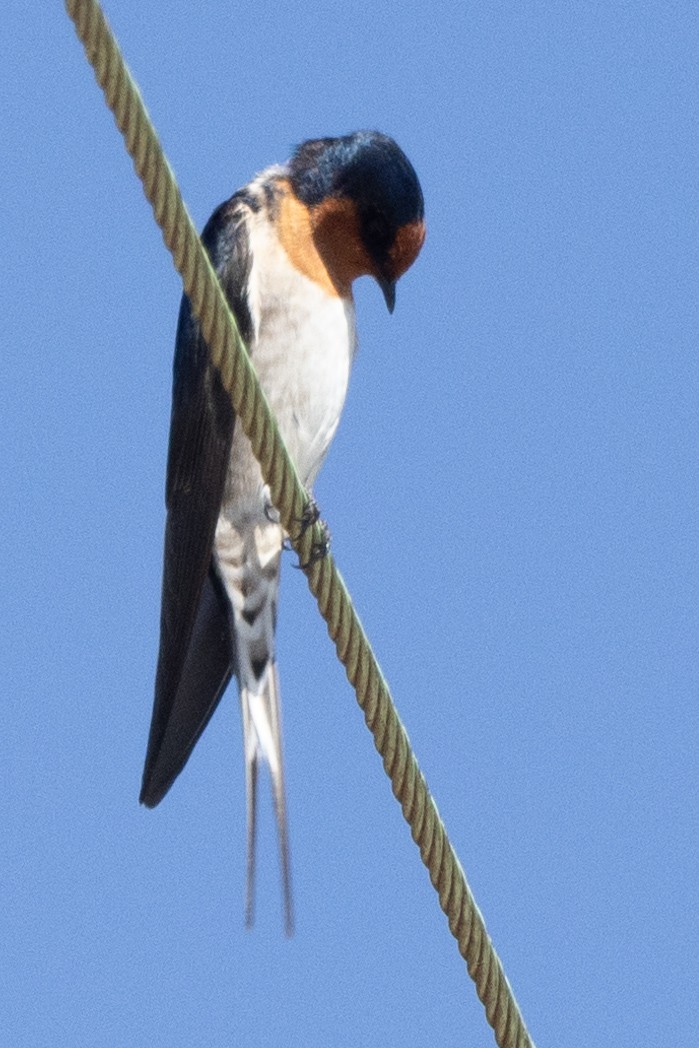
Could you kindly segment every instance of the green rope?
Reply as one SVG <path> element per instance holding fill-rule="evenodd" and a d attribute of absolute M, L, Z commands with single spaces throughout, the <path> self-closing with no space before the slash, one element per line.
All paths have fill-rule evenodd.
<path fill-rule="evenodd" d="M 125 142 L 183 284 L 238 418 L 257 458 L 286 532 L 295 535 L 308 498 L 287 452 L 222 291 L 190 217 L 139 94 L 97 0 L 66 0 L 66 7 Z M 499 1048 L 533 1048 L 533 1044 L 458 860 L 449 841 L 392 700 L 390 692 L 332 557 L 328 555 L 304 570 L 364 716 L 433 885 L 483 1005 Z M 294 543 L 302 564 L 309 562 L 314 544 L 322 542 L 323 530 L 318 523 Z"/>

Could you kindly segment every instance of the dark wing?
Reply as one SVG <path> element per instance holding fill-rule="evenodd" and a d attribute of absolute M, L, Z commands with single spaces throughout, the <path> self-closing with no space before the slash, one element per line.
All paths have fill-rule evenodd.
<path fill-rule="evenodd" d="M 228 600 L 211 563 L 214 533 L 222 501 L 234 427 L 234 411 L 187 299 L 184 295 L 180 309 L 174 363 L 173 396 L 166 487 L 167 519 L 166 523 L 159 654 L 152 717 L 140 801 L 150 807 L 157 805 L 180 773 L 216 707 L 234 669 Z M 250 260 L 241 199 L 236 195 L 213 214 L 201 235 L 244 337 L 249 342 L 252 325 L 246 297 Z"/>

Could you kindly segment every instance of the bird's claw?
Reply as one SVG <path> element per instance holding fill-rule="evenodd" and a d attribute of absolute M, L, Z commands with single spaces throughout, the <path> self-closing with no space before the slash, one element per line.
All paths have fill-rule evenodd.
<path fill-rule="evenodd" d="M 330 551 L 331 537 L 327 523 L 319 518 L 318 521 L 322 530 L 322 537 L 317 541 L 312 544 L 309 558 L 306 562 L 295 565 L 298 569 L 305 570 L 326 557 Z"/>
<path fill-rule="evenodd" d="M 304 508 L 301 518 L 298 521 L 300 528 L 297 539 L 301 538 L 307 530 L 320 520 L 320 510 L 318 505 L 312 497 L 309 498 Z"/>
<path fill-rule="evenodd" d="M 321 519 L 319 507 L 313 498 L 309 498 L 304 508 L 302 516 L 298 521 L 299 530 L 293 541 L 297 542 L 304 536 L 308 529 L 319 523 L 323 536 L 312 544 L 310 555 L 306 562 L 294 566 L 299 569 L 304 570 L 326 557 L 330 549 L 331 537 L 328 525 Z M 291 541 L 288 537 L 284 540 L 283 548 L 287 550 L 293 549 Z"/>

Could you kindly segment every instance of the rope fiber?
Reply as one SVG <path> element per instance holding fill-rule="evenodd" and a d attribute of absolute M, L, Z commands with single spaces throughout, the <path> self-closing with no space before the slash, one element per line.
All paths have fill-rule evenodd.
<path fill-rule="evenodd" d="M 97 0 L 65 0 L 65 6 L 124 140 L 193 309 L 240 422 L 256 456 L 285 530 L 294 537 L 309 501 L 278 430 L 222 290 L 183 201 L 142 100 Z M 331 554 L 314 561 L 313 552 L 326 537 L 322 524 L 316 523 L 292 542 L 345 670 L 412 834 L 477 991 L 499 1048 L 534 1048 L 511 989 L 415 757 L 384 678 Z"/>

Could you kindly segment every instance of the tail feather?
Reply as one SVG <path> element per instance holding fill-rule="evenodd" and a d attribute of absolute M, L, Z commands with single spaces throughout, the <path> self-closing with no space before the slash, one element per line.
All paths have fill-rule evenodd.
<path fill-rule="evenodd" d="M 243 729 L 246 799 L 246 894 L 245 917 L 246 927 L 251 928 L 254 922 L 254 892 L 256 865 L 256 828 L 257 792 L 259 761 L 259 753 L 246 694 L 241 691 L 241 705 Z"/>
<path fill-rule="evenodd" d="M 292 934 L 294 926 L 284 775 L 279 684 L 275 660 L 275 627 L 282 533 L 279 525 L 269 522 L 240 532 L 219 519 L 216 542 L 217 567 L 229 597 L 232 610 L 232 625 L 242 714 L 245 770 L 247 822 L 247 858 L 246 925 L 251 926 L 254 918 L 254 884 L 255 880 L 259 765 L 262 761 L 269 766 L 278 836 L 286 933 Z"/>
<path fill-rule="evenodd" d="M 242 686 L 241 690 L 246 774 L 247 812 L 247 863 L 246 922 L 250 927 L 254 918 L 254 892 L 257 813 L 257 788 L 259 761 L 261 757 L 269 767 L 278 836 L 286 933 L 291 936 L 294 926 L 288 836 L 278 676 L 275 661 L 271 658 L 254 688 Z"/>

